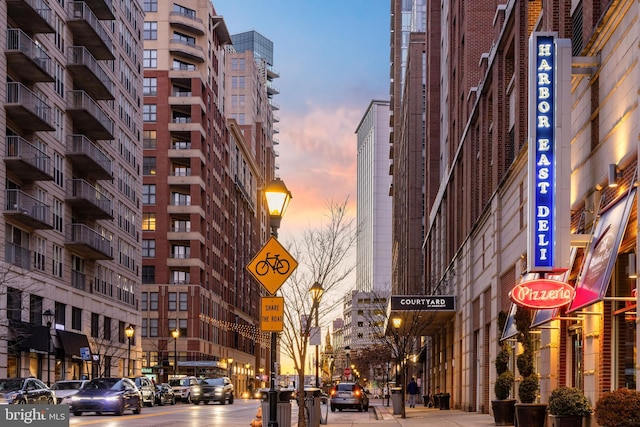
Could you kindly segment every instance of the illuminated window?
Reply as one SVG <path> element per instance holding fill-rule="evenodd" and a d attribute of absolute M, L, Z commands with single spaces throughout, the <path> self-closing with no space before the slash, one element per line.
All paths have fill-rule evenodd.
<path fill-rule="evenodd" d="M 155 231 L 156 229 L 156 214 L 153 212 L 144 212 L 142 216 L 142 227 L 143 231 Z"/>

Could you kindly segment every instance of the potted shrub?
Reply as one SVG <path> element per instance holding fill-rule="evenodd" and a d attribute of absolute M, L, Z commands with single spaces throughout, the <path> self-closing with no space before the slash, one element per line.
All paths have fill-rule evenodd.
<path fill-rule="evenodd" d="M 518 387 L 518 395 L 520 402 L 516 404 L 516 417 L 518 427 L 544 427 L 546 416 L 546 404 L 539 404 L 533 403 L 536 401 L 539 387 L 539 383 L 537 375 L 534 370 L 533 360 L 534 356 L 533 351 L 533 347 L 530 329 L 532 318 L 531 310 L 525 307 L 518 306 L 516 311 L 515 318 L 516 328 L 518 331 L 518 341 L 522 344 L 523 352 L 519 354 L 516 360 L 518 371 L 522 378 Z"/>
<path fill-rule="evenodd" d="M 582 418 L 589 415 L 592 410 L 591 405 L 581 389 L 572 387 L 563 386 L 553 390 L 549 398 L 548 407 L 552 422 L 552 427 L 582 427 Z"/>
<path fill-rule="evenodd" d="M 492 400 L 492 408 L 494 417 L 495 425 L 500 426 L 507 426 L 514 425 L 515 417 L 515 399 L 509 399 L 514 382 L 514 374 L 509 370 L 510 354 L 510 346 L 505 342 L 503 342 L 501 348 L 496 357 L 495 364 L 497 376 L 494 386 L 494 392 L 497 400 Z M 501 311 L 498 316 L 498 333 L 500 336 L 507 318 L 507 312 Z"/>
<path fill-rule="evenodd" d="M 604 393 L 596 403 L 594 413 L 598 424 L 603 427 L 632 427 L 640 425 L 640 392 L 623 388 L 610 392 Z"/>

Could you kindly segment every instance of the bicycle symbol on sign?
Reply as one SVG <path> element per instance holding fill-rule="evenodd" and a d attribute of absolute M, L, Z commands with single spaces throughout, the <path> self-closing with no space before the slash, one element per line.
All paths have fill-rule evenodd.
<path fill-rule="evenodd" d="M 262 276 L 266 275 L 269 271 L 269 268 L 271 268 L 273 272 L 277 272 L 277 273 L 282 275 L 287 274 L 290 268 L 290 264 L 288 260 L 284 259 L 279 259 L 280 253 L 273 256 L 269 256 L 270 254 L 268 251 L 264 260 L 259 261 L 256 265 L 255 270 L 257 275 Z"/>

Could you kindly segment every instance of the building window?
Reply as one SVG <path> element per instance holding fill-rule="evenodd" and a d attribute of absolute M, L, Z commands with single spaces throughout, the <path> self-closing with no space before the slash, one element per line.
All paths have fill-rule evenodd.
<path fill-rule="evenodd" d="M 91 313 L 91 337 L 96 338 L 100 337 L 99 336 L 99 314 L 95 313 Z"/>
<path fill-rule="evenodd" d="M 55 230 L 61 233 L 63 232 L 63 218 L 64 206 L 62 201 L 58 199 L 54 198 L 53 203 L 53 226 Z"/>
<path fill-rule="evenodd" d="M 190 274 L 189 272 L 179 271 L 172 271 L 171 274 L 171 283 L 174 284 L 188 284 L 190 280 Z"/>
<path fill-rule="evenodd" d="M 110 341 L 111 340 L 112 330 L 111 331 L 112 325 L 112 318 L 106 316 L 104 317 L 103 328 L 103 338 L 108 341 Z"/>
<path fill-rule="evenodd" d="M 153 212 L 143 212 L 142 217 L 142 230 L 145 231 L 155 231 L 156 229 L 156 214 Z"/>
<path fill-rule="evenodd" d="M 146 96 L 156 96 L 157 94 L 157 78 L 153 77 L 145 77 L 143 81 L 143 94 Z"/>
<path fill-rule="evenodd" d="M 157 50 L 149 49 L 145 49 L 143 55 L 143 67 L 146 68 L 157 68 Z"/>
<path fill-rule="evenodd" d="M 156 185 L 154 184 L 143 184 L 142 203 L 145 205 L 155 205 L 156 201 Z"/>
<path fill-rule="evenodd" d="M 175 70 L 188 71 L 195 71 L 196 69 L 195 65 L 189 63 L 174 59 L 172 68 Z"/>
<path fill-rule="evenodd" d="M 142 277 L 141 279 L 143 284 L 155 284 L 155 266 L 143 266 L 142 269 Z"/>
<path fill-rule="evenodd" d="M 146 292 L 142 292 L 141 294 L 140 307 L 141 311 L 147 311 L 148 309 L 148 293 Z"/>
<path fill-rule="evenodd" d="M 179 293 L 179 310 L 182 311 L 187 311 L 188 309 L 188 293 L 184 292 L 180 292 L 182 293 Z"/>
<path fill-rule="evenodd" d="M 155 257 L 156 241 L 153 239 L 143 239 L 142 244 L 142 257 L 151 258 Z"/>
<path fill-rule="evenodd" d="M 30 313 L 29 322 L 33 324 L 40 325 L 43 321 L 42 315 L 43 311 L 43 297 L 31 294 L 30 297 L 30 304 L 29 309 Z"/>
<path fill-rule="evenodd" d="M 56 302 L 55 305 L 55 312 L 54 310 L 55 318 L 55 323 L 56 325 L 60 325 L 64 328 L 66 324 L 66 304 L 58 302 Z"/>
<path fill-rule="evenodd" d="M 143 175 L 156 175 L 157 171 L 156 166 L 156 158 L 154 157 L 146 157 L 146 155 L 143 159 Z"/>
<path fill-rule="evenodd" d="M 157 112 L 156 114 L 157 108 L 158 107 L 154 104 L 144 104 L 143 107 L 143 121 L 146 122 L 156 122 Z"/>
<path fill-rule="evenodd" d="M 158 335 L 158 319 L 149 319 L 149 326 L 150 324 L 149 331 L 149 336 L 152 337 L 157 337 Z"/>
<path fill-rule="evenodd" d="M 158 292 L 150 292 L 149 297 L 150 297 L 149 304 L 149 310 L 152 311 L 158 311 Z"/>
<path fill-rule="evenodd" d="M 143 3 L 143 10 L 146 12 L 156 12 L 158 11 L 157 0 L 144 0 Z"/>
<path fill-rule="evenodd" d="M 150 149 L 155 149 L 157 145 L 157 132 L 154 130 L 147 130 L 143 131 L 143 148 Z"/>
<path fill-rule="evenodd" d="M 82 330 L 82 309 L 77 307 L 72 307 L 72 326 L 71 324 L 72 329 L 78 330 Z"/>
<path fill-rule="evenodd" d="M 177 293 L 175 292 L 169 292 L 168 295 L 168 310 L 171 311 L 176 311 L 177 309 Z"/>
<path fill-rule="evenodd" d="M 143 34 L 144 40 L 156 40 L 157 38 L 157 28 L 158 30 L 157 22 L 153 21 L 145 21 L 144 23 L 144 27 Z"/>

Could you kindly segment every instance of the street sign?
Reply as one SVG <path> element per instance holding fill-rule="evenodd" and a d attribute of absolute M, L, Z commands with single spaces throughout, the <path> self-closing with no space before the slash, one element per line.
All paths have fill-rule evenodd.
<path fill-rule="evenodd" d="M 260 328 L 263 331 L 278 332 L 282 332 L 283 328 L 284 310 L 284 297 L 261 297 Z"/>
<path fill-rule="evenodd" d="M 351 375 L 351 369 L 350 367 L 346 367 L 344 370 L 344 374 L 347 378 L 348 377 Z"/>
<path fill-rule="evenodd" d="M 274 236 L 271 236 L 262 248 L 247 266 L 248 270 L 261 285 L 273 296 L 281 286 L 297 267 L 298 263 L 277 240 Z"/>

